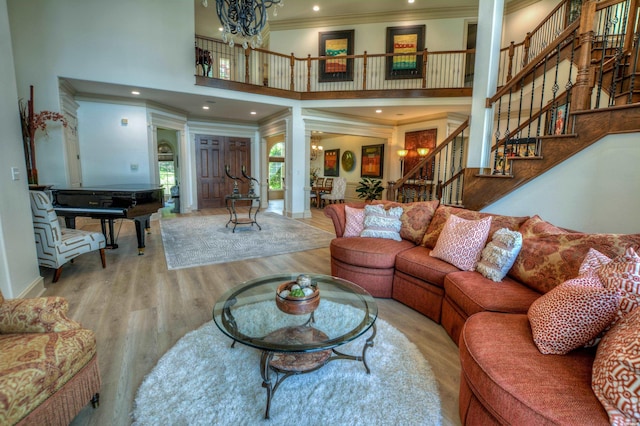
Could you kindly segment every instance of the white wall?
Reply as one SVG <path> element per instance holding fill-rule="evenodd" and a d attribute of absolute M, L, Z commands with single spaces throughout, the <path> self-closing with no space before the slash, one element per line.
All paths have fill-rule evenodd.
<path fill-rule="evenodd" d="M 146 107 L 83 101 L 78 101 L 79 106 L 78 111 L 80 150 L 82 154 L 83 186 L 130 183 L 143 183 L 147 184 L 153 182 L 149 159 L 151 155 L 147 130 Z M 128 119 L 128 125 L 122 125 L 121 119 Z"/>
<path fill-rule="evenodd" d="M 640 233 L 640 223 L 637 213 L 640 209 L 640 146 L 637 134 L 610 135 L 562 163 L 482 211 L 519 216 L 537 214 L 547 221 L 559 226 L 586 232 L 607 233 Z"/>
<path fill-rule="evenodd" d="M 18 110 L 18 96 L 15 76 L 6 0 L 0 0 L 0 55 L 3 59 L 0 63 L 0 127 L 2 131 L 2 155 L 0 155 L 0 233 L 0 288 L 5 298 L 13 298 L 21 296 L 42 282 L 38 267 L 28 191 L 27 180 Z M 20 180 L 12 180 L 11 170 L 14 166 L 20 174 Z"/>
<path fill-rule="evenodd" d="M 527 33 L 535 28 L 558 4 L 560 0 L 541 0 L 531 5 L 513 12 L 509 14 L 505 17 L 503 29 L 503 35 L 501 47 L 507 47 L 512 40 L 515 44 L 523 42 Z"/>

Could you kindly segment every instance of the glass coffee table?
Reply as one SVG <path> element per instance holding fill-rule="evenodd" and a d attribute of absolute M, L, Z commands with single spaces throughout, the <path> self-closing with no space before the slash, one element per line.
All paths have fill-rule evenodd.
<path fill-rule="evenodd" d="M 300 273 L 284 273 L 247 281 L 225 293 L 216 303 L 213 310 L 213 318 L 219 329 L 233 340 L 232 347 L 238 342 L 261 350 L 260 372 L 267 395 L 265 418 L 269 418 L 271 400 L 280 384 L 289 377 L 318 370 L 329 362 L 339 359 L 361 361 L 368 374 L 370 370 L 366 360 L 366 350 L 373 345 L 376 332 L 377 305 L 373 297 L 365 290 L 355 284 L 339 278 L 316 274 L 306 274 L 317 286 L 321 301 L 313 311 L 303 314 L 290 314 L 275 302 L 278 285 L 295 281 Z M 363 343 L 361 354 L 353 355 L 340 352 L 337 348 L 360 337 L 370 329 L 371 333 Z"/>

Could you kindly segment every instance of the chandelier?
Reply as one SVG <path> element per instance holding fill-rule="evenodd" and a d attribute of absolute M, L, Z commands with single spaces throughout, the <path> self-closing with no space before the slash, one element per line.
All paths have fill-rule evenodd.
<path fill-rule="evenodd" d="M 311 144 L 310 159 L 313 161 L 317 159 L 319 155 L 323 150 L 323 146 L 319 145 L 320 140 L 320 136 L 316 135 L 312 135 L 311 138 Z"/>
<path fill-rule="evenodd" d="M 216 0 L 216 6 L 217 14 L 223 27 L 223 40 L 232 48 L 235 44 L 234 37 L 237 37 L 242 43 L 243 48 L 247 49 L 250 43 L 252 48 L 256 48 L 262 44 L 262 40 L 261 33 L 265 26 L 267 21 L 267 9 L 273 5 L 283 6 L 284 0 Z M 274 16 L 277 16 L 277 9 L 274 9 Z"/>

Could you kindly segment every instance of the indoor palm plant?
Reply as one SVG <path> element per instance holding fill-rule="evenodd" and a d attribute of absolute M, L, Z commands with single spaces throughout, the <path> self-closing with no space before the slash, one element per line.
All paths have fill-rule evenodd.
<path fill-rule="evenodd" d="M 383 188 L 381 180 L 369 178 L 366 177 L 361 179 L 355 191 L 357 192 L 358 198 L 365 199 L 365 201 L 370 201 L 380 199 Z"/>

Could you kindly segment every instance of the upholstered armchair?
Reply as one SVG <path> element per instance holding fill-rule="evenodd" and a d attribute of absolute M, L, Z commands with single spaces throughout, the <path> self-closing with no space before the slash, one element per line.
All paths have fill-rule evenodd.
<path fill-rule="evenodd" d="M 67 317 L 68 304 L 65 299 L 58 297 L 48 297 L 6 300 L 0 292 L 0 425 L 68 425 L 81 409 L 90 402 L 97 408 L 101 383 L 96 348 L 96 339 L 94 333 Z"/>
<path fill-rule="evenodd" d="M 106 241 L 103 233 L 85 231 L 61 227 L 54 209 L 46 193 L 39 191 L 30 191 L 30 195 L 35 237 L 39 265 L 56 269 L 53 282 L 57 282 L 61 274 L 62 266 L 82 254 L 93 251 L 99 250 L 103 269 L 106 267 L 105 249 Z"/>
<path fill-rule="evenodd" d="M 346 178 L 339 177 L 334 179 L 333 186 L 330 193 L 324 194 L 321 197 L 323 205 L 328 201 L 330 204 L 333 203 L 344 202 L 345 193 L 346 189 Z"/>

